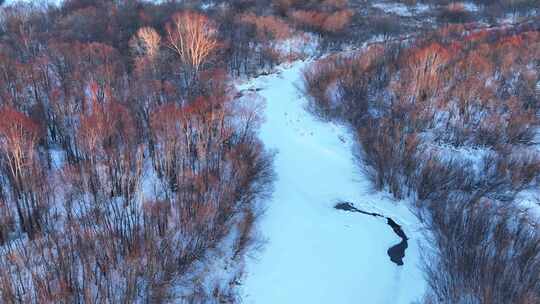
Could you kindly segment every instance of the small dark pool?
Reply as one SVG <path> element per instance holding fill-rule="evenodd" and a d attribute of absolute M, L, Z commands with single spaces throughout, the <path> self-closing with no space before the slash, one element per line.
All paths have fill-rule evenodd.
<path fill-rule="evenodd" d="M 378 217 L 387 218 L 387 224 L 391 227 L 395 234 L 401 238 L 401 242 L 391 247 L 387 251 L 387 253 L 390 258 L 390 260 L 399 266 L 403 266 L 403 259 L 405 256 L 405 252 L 408 247 L 408 238 L 400 225 L 395 222 L 394 220 L 389 217 L 384 216 L 378 213 L 367 212 L 359 209 L 355 207 L 352 203 L 346 202 L 340 202 L 335 205 L 334 208 L 340 210 L 351 212 L 355 212 L 371 216 Z"/>

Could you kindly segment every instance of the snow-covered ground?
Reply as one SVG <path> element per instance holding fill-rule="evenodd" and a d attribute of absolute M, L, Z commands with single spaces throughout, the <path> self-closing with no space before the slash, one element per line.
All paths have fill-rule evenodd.
<path fill-rule="evenodd" d="M 345 128 L 317 120 L 304 110 L 305 101 L 298 89 L 302 69 L 306 63 L 298 62 L 290 66 L 281 68 L 278 74 L 259 77 L 238 87 L 247 94 L 249 89 L 261 88 L 257 93 L 266 100 L 265 120 L 260 135 L 267 147 L 278 151 L 275 164 L 278 177 L 273 198 L 268 204 L 268 209 L 258 228 L 267 240 L 265 247 L 253 258 L 248 260 L 242 290 L 245 303 L 269 304 L 302 303 L 409 303 L 420 298 L 424 292 L 425 285 L 419 265 L 420 261 L 418 242 L 421 237 L 420 226 L 404 202 L 394 202 L 385 194 L 372 192 L 367 178 L 359 170 L 352 157 L 353 140 Z M 386 220 L 361 214 L 335 210 L 332 206 L 339 200 L 347 200 L 355 203 L 357 208 L 381 213 L 392 218 L 402 225 L 409 239 L 403 266 L 393 265 L 387 254 L 388 248 L 400 242 L 400 238 L 386 224 Z"/>
<path fill-rule="evenodd" d="M 38 0 L 40 1 L 34 0 L 6 0 L 5 2 L 4 0 L 4 5 L 12 5 L 17 3 L 21 3 L 40 4 L 49 4 L 58 5 L 64 0 Z"/>
<path fill-rule="evenodd" d="M 399 16 L 408 17 L 412 16 L 416 13 L 421 13 L 425 12 L 429 10 L 429 6 L 424 4 L 418 3 L 413 6 L 408 6 L 402 3 L 375 2 L 371 4 L 372 6 L 385 12 L 385 13 L 394 14 Z"/>

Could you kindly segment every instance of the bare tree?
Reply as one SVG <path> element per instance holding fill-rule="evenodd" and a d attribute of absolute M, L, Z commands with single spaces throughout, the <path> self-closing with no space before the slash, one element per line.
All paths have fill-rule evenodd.
<path fill-rule="evenodd" d="M 214 23 L 205 16 L 194 12 L 187 11 L 178 13 L 172 16 L 172 21 L 167 24 L 165 28 L 168 47 L 179 56 L 182 63 L 188 70 L 187 85 L 194 78 L 202 66 L 215 51 L 218 45 L 217 35 L 217 31 Z"/>
<path fill-rule="evenodd" d="M 161 37 L 154 28 L 148 27 L 144 27 L 139 29 L 135 35 L 130 39 L 129 44 L 132 51 L 135 55 L 147 57 L 151 59 L 155 58 L 158 54 L 161 42 Z"/>
<path fill-rule="evenodd" d="M 0 150 L 2 153 L 0 160 L 3 167 L 0 172 L 7 176 L 12 188 L 13 195 L 20 224 L 26 232 L 32 234 L 39 225 L 38 206 L 37 195 L 32 186 L 39 170 L 37 163 L 36 147 L 40 137 L 39 125 L 23 114 L 9 107 L 4 107 L 0 112 L 0 142 Z"/>

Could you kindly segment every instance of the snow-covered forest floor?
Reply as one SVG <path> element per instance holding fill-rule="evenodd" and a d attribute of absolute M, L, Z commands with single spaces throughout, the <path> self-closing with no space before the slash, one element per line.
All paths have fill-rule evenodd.
<path fill-rule="evenodd" d="M 372 192 L 368 178 L 359 170 L 354 158 L 354 140 L 346 127 L 320 121 L 305 110 L 305 99 L 300 89 L 301 70 L 307 63 L 297 62 L 278 69 L 278 73 L 259 77 L 240 86 L 244 94 L 257 94 L 266 101 L 265 121 L 261 129 L 260 137 L 268 148 L 276 150 L 275 168 L 277 175 L 274 194 L 258 227 L 266 241 L 264 247 L 248 261 L 243 289 L 244 301 L 250 303 L 357 303 L 359 299 L 366 303 L 409 303 L 420 298 L 424 291 L 424 282 L 419 268 L 420 260 L 419 243 L 422 238 L 420 226 L 405 201 L 395 202 L 388 194 Z M 375 212 L 392 218 L 402 226 L 409 239 L 403 266 L 398 266 L 390 261 L 387 250 L 401 241 L 383 219 L 334 209 L 335 203 L 342 200 L 353 202 L 356 207 L 369 212 Z"/>

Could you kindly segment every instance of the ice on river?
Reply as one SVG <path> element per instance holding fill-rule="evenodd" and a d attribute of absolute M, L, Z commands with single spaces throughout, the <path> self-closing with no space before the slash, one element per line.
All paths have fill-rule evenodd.
<path fill-rule="evenodd" d="M 352 150 L 353 140 L 344 127 L 317 120 L 304 109 L 305 99 L 299 91 L 301 72 L 306 63 L 299 62 L 280 68 L 279 73 L 259 77 L 240 86 L 238 90 L 261 89 L 258 93 L 266 100 L 265 119 L 260 135 L 267 148 L 278 150 L 275 162 L 277 177 L 273 198 L 268 202 L 266 215 L 260 220 L 259 229 L 267 240 L 265 247 L 253 258 L 248 260 L 242 290 L 245 303 L 268 304 L 301 303 L 410 303 L 421 298 L 424 292 L 425 285 L 420 268 L 418 240 L 422 237 L 417 220 L 408 209 L 406 203 L 392 201 L 387 193 L 373 193 L 368 180 L 354 162 Z M 385 219 L 336 210 L 332 207 L 339 200 L 350 201 L 363 210 L 377 212 L 392 218 L 401 225 L 410 239 L 403 266 L 398 266 L 390 261 L 386 250 L 402 241 L 387 225 Z"/>

